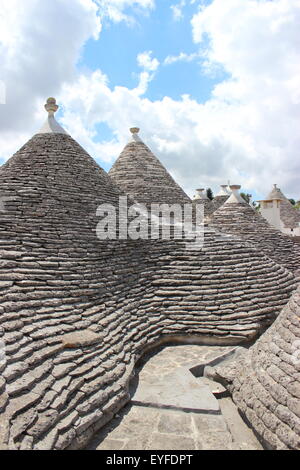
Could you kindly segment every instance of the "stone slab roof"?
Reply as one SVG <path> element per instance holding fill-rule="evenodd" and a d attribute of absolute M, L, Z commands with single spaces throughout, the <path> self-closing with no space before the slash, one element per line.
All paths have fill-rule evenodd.
<path fill-rule="evenodd" d="M 205 217 L 210 218 L 211 214 L 212 214 L 228 200 L 230 196 L 230 192 L 227 190 L 227 186 L 225 185 L 221 185 L 221 188 L 218 194 L 211 200 L 207 197 L 208 196 L 204 197 L 203 196 L 204 189 L 196 190 L 200 193 L 193 199 L 193 202 L 199 204 L 203 204 L 204 206 L 204 211 Z"/>
<path fill-rule="evenodd" d="M 242 240 L 206 229 L 203 249 L 187 250 L 185 241 L 169 240 L 98 240 L 95 230 L 98 222 L 96 211 L 101 202 L 117 206 L 121 192 L 107 175 L 77 142 L 64 133 L 45 133 L 35 135 L 0 169 L 0 185 L 4 195 L 9 198 L 1 215 L 0 260 L 0 373 L 0 446 L 12 449 L 51 449 L 82 448 L 94 433 L 112 419 L 113 415 L 129 400 L 128 385 L 134 365 L 146 348 L 166 340 L 200 340 L 209 344 L 237 344 L 252 340 L 274 320 L 288 300 L 295 287 L 295 279 L 291 273 Z"/>
<path fill-rule="evenodd" d="M 285 228 L 295 228 L 299 227 L 300 219 L 300 211 L 294 208 L 294 207 L 291 203 L 277 186 L 275 184 L 272 190 L 267 197 L 268 200 L 277 199 L 281 199 L 280 206 L 280 217 L 283 223 Z"/>
<path fill-rule="evenodd" d="M 212 201 L 211 211 L 210 213 L 212 214 L 217 210 L 229 199 L 230 195 L 226 196 L 216 196 Z"/>
<path fill-rule="evenodd" d="M 285 450 L 289 449 L 300 450 L 300 287 L 274 323 L 249 351 L 235 363 L 226 368 L 218 370 L 219 374 L 225 378 L 234 400 L 242 413 L 257 433 L 261 437 L 268 448 L 280 450 Z"/>
<path fill-rule="evenodd" d="M 290 238 L 274 228 L 258 213 L 250 206 L 246 203 L 226 203 L 214 212 L 210 220 L 211 226 L 223 232 L 237 235 L 250 242 L 259 249 L 276 262 L 281 264 L 287 268 L 294 272 L 299 270 L 300 262 L 300 254 L 299 245 L 293 242 Z"/>
<path fill-rule="evenodd" d="M 136 132 L 133 132 L 134 139 L 127 144 L 109 172 L 109 175 L 116 185 L 138 202 L 146 204 L 157 203 L 176 204 L 191 203 L 190 199 L 176 182 L 158 159 L 138 136 Z M 132 131 L 139 131 L 133 127 Z"/>

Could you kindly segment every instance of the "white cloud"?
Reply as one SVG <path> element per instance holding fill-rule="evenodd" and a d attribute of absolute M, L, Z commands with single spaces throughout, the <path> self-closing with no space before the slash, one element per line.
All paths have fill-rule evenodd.
<path fill-rule="evenodd" d="M 137 55 L 137 60 L 138 66 L 143 69 L 139 76 L 139 83 L 137 87 L 132 92 L 138 96 L 141 96 L 145 94 L 148 88 L 149 83 L 152 81 L 159 66 L 160 62 L 156 58 L 152 58 L 152 51 L 146 51 Z"/>
<path fill-rule="evenodd" d="M 153 148 L 178 180 L 190 194 L 199 185 L 216 187 L 227 179 L 242 184 L 245 190 L 255 189 L 264 196 L 273 180 L 280 183 L 286 193 L 298 197 L 300 166 L 298 156 L 300 140 L 298 131 L 300 86 L 299 64 L 299 3 L 294 0 L 261 1 L 257 0 L 214 0 L 209 6 L 201 8 L 192 21 L 194 40 L 202 47 L 202 39 L 207 35 L 210 41 L 205 56 L 207 68 L 223 67 L 230 77 L 214 87 L 211 99 L 201 104 L 187 95 L 176 101 L 167 97 L 153 102 L 143 97 L 148 83 L 146 70 L 143 82 L 131 91 L 123 86 L 111 90 L 107 84 L 93 98 L 94 107 L 99 107 L 96 114 L 109 124 L 115 133 L 115 145 L 120 142 L 120 147 L 127 141 L 127 128 L 134 124 L 141 126 L 143 139 Z M 189 56 L 182 53 L 176 60 L 190 60 Z M 103 111 L 103 100 L 107 103 L 108 112 Z M 144 63 L 151 63 L 151 54 Z M 89 149 L 95 155 L 91 141 Z M 106 154 L 106 161 L 113 157 Z M 72 108 L 72 100 L 67 104 Z M 85 114 L 83 122 L 89 118 Z"/>
<path fill-rule="evenodd" d="M 155 58 L 152 59 L 151 54 L 152 56 L 152 51 L 145 51 L 145 52 L 138 54 L 137 59 L 138 65 L 144 69 L 146 71 L 155 72 L 159 66 L 160 65 L 159 61 Z"/>
<path fill-rule="evenodd" d="M 195 42 L 201 44 L 206 34 L 211 42 L 206 53 L 207 68 L 221 65 L 230 77 L 215 87 L 212 101 L 218 109 L 218 114 L 223 117 L 224 122 L 223 127 L 231 126 L 227 131 L 227 138 L 232 145 L 239 144 L 243 150 L 243 162 L 234 159 L 233 163 L 245 171 L 249 182 L 258 188 L 270 186 L 272 178 L 278 179 L 289 192 L 298 191 L 299 183 L 300 163 L 297 157 L 300 141 L 299 134 L 296 130 L 299 124 L 300 50 L 300 4 L 298 0 L 277 0 L 273 1 L 263 0 L 214 0 L 207 8 L 202 7 L 192 20 L 193 33 Z M 295 169 L 299 173 L 295 177 Z"/>
<path fill-rule="evenodd" d="M 155 8 L 155 0 L 95 0 L 99 5 L 101 9 L 103 15 L 107 17 L 112 21 L 117 23 L 123 21 L 134 24 L 135 20 L 133 16 L 125 12 L 129 8 L 139 8 L 144 14 L 147 10 Z"/>
<path fill-rule="evenodd" d="M 141 128 L 141 136 L 171 171 L 177 180 L 191 194 L 194 188 L 204 186 L 216 187 L 229 179 L 233 182 L 242 184 L 245 190 L 255 188 L 264 195 L 274 181 L 289 195 L 299 199 L 299 181 L 300 167 L 298 152 L 300 146 L 299 125 L 300 78 L 299 63 L 300 4 L 298 0 L 261 1 L 257 0 L 214 0 L 195 14 L 192 24 L 194 39 L 200 50 L 203 46 L 202 39 L 208 37 L 210 42 L 205 57 L 207 70 L 222 66 L 230 77 L 216 86 L 210 99 L 202 104 L 187 95 L 176 101 L 167 96 L 160 100 L 151 101 L 145 97 L 148 84 L 158 66 L 148 51 L 139 62 L 142 69 L 137 86 L 132 89 L 120 86 L 112 88 L 107 77 L 100 71 L 78 73 L 76 65 L 83 46 L 90 37 L 99 35 L 101 27 L 99 16 L 99 3 L 91 0 L 73 0 L 71 10 L 69 0 L 53 0 L 49 2 L 25 1 L 11 0 L 0 0 L 0 4 L 7 6 L 5 21 L 0 24 L 0 72 L 7 85 L 7 105 L 0 105 L 0 148 L 3 155 L 7 156 L 20 147 L 34 131 L 39 128 L 45 118 L 43 107 L 45 97 L 54 94 L 63 106 L 62 124 L 98 161 L 113 162 L 129 138 L 128 128 L 136 125 Z M 111 141 L 95 142 L 96 124 L 105 122 L 114 133 Z M 120 11 L 127 15 L 126 6 L 130 2 L 119 2 Z M 153 1 L 144 3 L 149 8 Z"/>
<path fill-rule="evenodd" d="M 0 104 L 5 104 L 6 102 L 6 89 L 5 82 L 1 80 L 0 81 Z"/>
<path fill-rule="evenodd" d="M 170 65 L 177 62 L 191 62 L 200 57 L 202 55 L 199 53 L 193 53 L 189 54 L 182 52 L 180 54 L 176 56 L 172 56 L 170 55 L 166 57 L 163 63 L 165 64 L 163 65 Z"/>
<path fill-rule="evenodd" d="M 23 132 L 37 124 L 37 120 L 31 118 L 38 102 L 48 96 L 57 93 L 64 81 L 71 81 L 76 78 L 76 64 L 80 56 L 81 50 L 86 41 L 91 37 L 98 37 L 101 30 L 100 19 L 98 15 L 98 8 L 92 0 L 72 0 L 72 9 L 68 0 L 54 0 L 50 2 L 33 0 L 9 0 L 0 0 L 0 79 L 4 82 L 6 90 L 6 105 L 1 107 L 0 116 L 0 123 L 1 135 L 12 130 Z"/>
<path fill-rule="evenodd" d="M 186 5 L 186 1 L 185 0 L 181 0 L 178 4 L 172 5 L 170 7 L 172 11 L 174 21 L 178 21 L 184 18 L 183 9 Z"/>
<path fill-rule="evenodd" d="M 130 11 L 130 6 L 139 7 L 145 10 L 154 7 L 154 0 L 139 0 L 135 1 L 115 0 L 71 0 L 45 0 L 41 1 L 35 0 L 0 0 L 0 72 L 1 94 L 0 99 L 4 98 L 3 89 L 6 93 L 6 104 L 0 106 L 0 157 L 7 158 L 17 147 L 21 143 L 33 134 L 40 126 L 45 117 L 43 109 L 43 105 L 47 96 L 57 96 L 65 83 L 71 86 L 75 83 L 78 77 L 77 64 L 80 58 L 85 43 L 91 38 L 98 39 L 101 31 L 101 20 L 107 15 L 111 19 L 106 9 L 108 5 L 120 14 L 126 9 Z"/>
<path fill-rule="evenodd" d="M 141 127 L 141 136 L 171 171 L 177 181 L 190 190 L 205 183 L 216 186 L 226 180 L 226 163 L 228 159 L 237 157 L 238 146 L 233 147 L 221 136 L 216 135 L 214 129 L 217 120 L 213 104 L 202 105 L 185 95 L 179 102 L 167 97 L 161 100 L 153 102 L 137 93 L 137 88 L 131 90 L 125 87 L 119 87 L 111 88 L 100 72 L 95 72 L 89 75 L 82 75 L 74 86 L 68 87 L 63 91 L 60 99 L 64 104 L 66 111 L 62 120 L 64 125 L 77 140 L 95 157 L 112 162 L 129 139 L 129 133 L 128 129 L 134 125 Z M 93 142 L 93 130 L 99 120 L 108 123 L 114 133 L 115 137 L 111 142 L 104 145 Z M 229 173 L 233 178 L 238 176 L 238 171 L 234 170 Z M 227 157 L 220 161 L 220 155 Z M 243 149 L 239 149 L 240 157 Z M 217 122 L 217 126 L 223 123 Z"/>

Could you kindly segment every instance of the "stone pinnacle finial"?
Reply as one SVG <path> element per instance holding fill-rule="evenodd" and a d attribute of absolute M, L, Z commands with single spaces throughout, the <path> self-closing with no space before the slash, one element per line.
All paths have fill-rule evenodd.
<path fill-rule="evenodd" d="M 201 189 L 196 189 L 197 194 L 194 198 L 195 200 L 204 199 L 202 200 L 208 199 L 207 195 L 204 188 L 199 188 Z"/>
<path fill-rule="evenodd" d="M 139 128 L 135 127 L 131 128 L 130 127 L 130 132 L 133 134 L 138 134 L 140 130 Z"/>
<path fill-rule="evenodd" d="M 67 133 L 60 125 L 56 120 L 54 116 L 54 115 L 59 108 L 59 107 L 56 103 L 56 102 L 55 98 L 49 97 L 51 98 L 48 98 L 46 103 L 44 107 L 48 114 L 46 121 L 38 133 L 41 134 L 67 134 Z"/>
<path fill-rule="evenodd" d="M 239 192 L 240 188 L 241 190 L 241 185 L 230 185 L 230 189 L 232 192 L 231 196 L 229 198 L 225 203 L 225 204 L 236 203 L 241 203 L 246 204 L 246 202 L 241 196 Z"/>
<path fill-rule="evenodd" d="M 47 103 L 45 104 L 45 108 L 49 115 L 54 115 L 54 114 L 59 108 L 59 107 L 56 103 L 56 99 L 51 97 L 47 99 Z"/>

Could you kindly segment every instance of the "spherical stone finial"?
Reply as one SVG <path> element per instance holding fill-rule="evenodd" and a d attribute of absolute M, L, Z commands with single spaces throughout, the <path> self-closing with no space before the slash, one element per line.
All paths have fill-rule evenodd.
<path fill-rule="evenodd" d="M 139 128 L 135 127 L 131 128 L 130 127 L 130 132 L 133 134 L 138 134 L 140 130 Z"/>
<path fill-rule="evenodd" d="M 59 107 L 56 103 L 56 99 L 51 97 L 47 99 L 47 102 L 45 106 L 46 111 L 50 114 L 48 115 L 54 115 L 54 114 L 59 108 Z"/>

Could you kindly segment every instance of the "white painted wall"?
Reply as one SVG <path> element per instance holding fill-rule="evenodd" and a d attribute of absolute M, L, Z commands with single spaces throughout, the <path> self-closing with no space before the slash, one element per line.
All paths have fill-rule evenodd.
<path fill-rule="evenodd" d="M 280 219 L 280 201 L 278 200 L 266 200 L 264 201 L 260 201 L 261 206 L 260 208 L 260 212 L 263 217 L 274 227 L 279 230 L 282 231 L 282 223 Z"/>
<path fill-rule="evenodd" d="M 294 229 L 286 228 L 280 218 L 280 200 L 272 200 L 259 201 L 261 205 L 260 210 L 261 215 L 274 227 L 282 232 L 290 236 L 300 236 L 300 226 Z"/>

